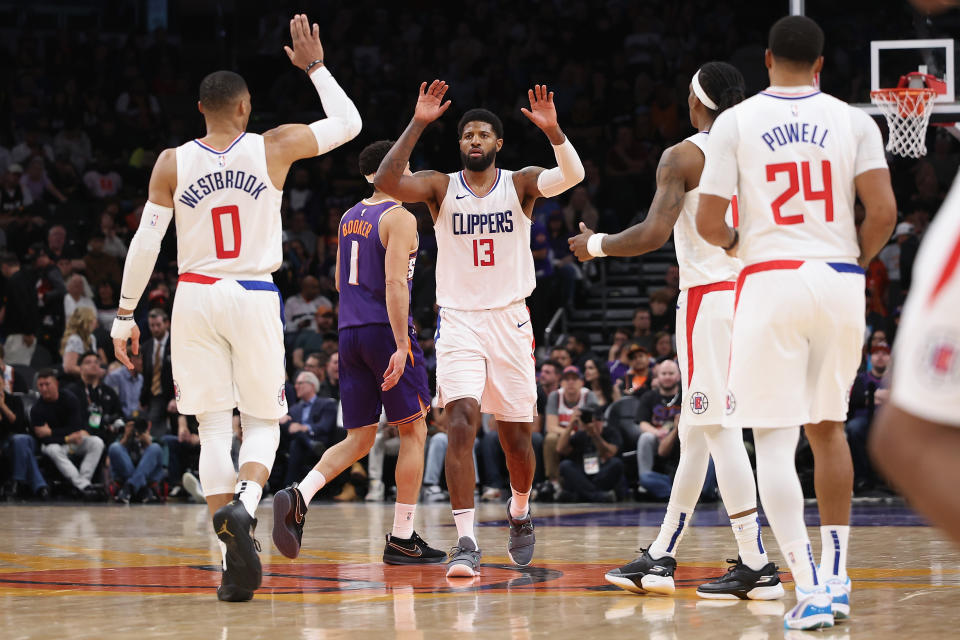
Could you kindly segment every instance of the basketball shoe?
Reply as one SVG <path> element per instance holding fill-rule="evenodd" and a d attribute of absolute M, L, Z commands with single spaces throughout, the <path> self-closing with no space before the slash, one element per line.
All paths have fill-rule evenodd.
<path fill-rule="evenodd" d="M 672 557 L 668 556 L 658 559 L 652 559 L 647 549 L 641 549 L 641 555 L 626 565 L 609 571 L 605 575 L 605 580 L 623 589 L 637 594 L 652 593 L 664 595 L 670 595 L 675 592 L 674 575 L 676 568 L 676 560 Z"/>
<path fill-rule="evenodd" d="M 726 560 L 731 565 L 725 575 L 714 581 L 698 586 L 697 595 L 706 599 L 774 600 L 783 597 L 784 590 L 778 575 L 777 567 L 773 562 L 769 563 L 757 571 L 750 569 L 739 557 L 735 560 L 730 559 Z"/>
<path fill-rule="evenodd" d="M 251 599 L 253 591 L 260 587 L 262 579 L 262 567 L 258 554 L 260 548 L 259 543 L 253 536 L 257 522 L 247 511 L 244 505 L 236 498 L 231 502 L 217 510 L 213 517 L 214 530 L 219 540 L 226 545 L 225 565 L 223 580 L 218 592 L 218 599 L 233 601 Z"/>
<path fill-rule="evenodd" d="M 831 597 L 825 585 L 817 585 L 810 591 L 804 591 L 798 586 L 794 588 L 798 599 L 795 607 L 784 615 L 784 629 L 805 630 L 833 627 L 834 623 L 834 617 L 831 610 Z"/>
<path fill-rule="evenodd" d="M 832 599 L 831 608 L 834 618 L 838 620 L 843 619 L 848 619 L 850 616 L 850 596 L 852 588 L 852 584 L 849 575 L 843 580 L 836 576 L 820 574 L 822 580 L 826 585 L 829 593 Z"/>
<path fill-rule="evenodd" d="M 454 546 L 449 553 L 450 558 L 446 575 L 448 577 L 472 577 L 478 575 L 479 571 L 481 553 L 472 539 L 465 536 L 459 538 L 457 546 Z"/>
<path fill-rule="evenodd" d="M 299 483 L 293 483 L 291 486 L 277 492 L 274 497 L 273 504 L 274 523 L 273 532 L 273 539 L 276 547 L 283 555 L 289 558 L 294 558 L 298 557 L 301 546 L 305 516 L 307 508 L 302 495 L 297 487 Z"/>
<path fill-rule="evenodd" d="M 400 565 L 421 564 L 435 564 L 443 562 L 448 554 L 444 552 L 431 547 L 414 531 L 409 539 L 398 538 L 390 534 L 386 534 L 386 542 L 383 554 L 383 560 L 384 564 Z"/>
<path fill-rule="evenodd" d="M 534 553 L 535 541 L 534 526 L 532 520 L 532 514 L 529 508 L 526 516 L 519 519 L 512 517 L 510 509 L 512 497 L 507 500 L 507 509 L 509 530 L 508 549 L 508 554 L 511 560 L 518 566 L 529 566 Z"/>

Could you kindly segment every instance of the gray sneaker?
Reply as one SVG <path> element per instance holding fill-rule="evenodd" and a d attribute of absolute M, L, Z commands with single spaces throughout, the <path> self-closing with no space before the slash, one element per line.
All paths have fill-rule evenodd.
<path fill-rule="evenodd" d="M 535 542 L 534 526 L 532 520 L 532 515 L 528 507 L 528 514 L 523 519 L 514 519 L 510 513 L 511 497 L 507 503 L 507 509 L 509 530 L 508 555 L 517 566 L 528 566 L 533 558 Z"/>
<path fill-rule="evenodd" d="M 473 577 L 479 574 L 479 570 L 481 553 L 471 538 L 465 536 L 460 538 L 457 545 L 450 550 L 449 555 L 450 559 L 446 575 L 448 577 Z"/>

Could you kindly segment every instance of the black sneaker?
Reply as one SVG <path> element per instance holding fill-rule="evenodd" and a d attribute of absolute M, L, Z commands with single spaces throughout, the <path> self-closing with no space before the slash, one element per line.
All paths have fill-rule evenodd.
<path fill-rule="evenodd" d="M 739 557 L 735 560 L 731 559 L 725 560 L 731 565 L 725 575 L 712 582 L 698 586 L 697 593 L 701 598 L 710 599 L 771 600 L 781 598 L 785 593 L 778 575 L 777 566 L 772 562 L 767 564 L 758 571 L 751 570 Z"/>
<path fill-rule="evenodd" d="M 222 579 L 221 584 L 217 590 L 217 596 L 219 600 L 231 602 L 245 602 L 251 600 L 254 594 L 254 590 L 244 589 L 236 584 L 234 572 L 225 569 L 222 574 Z"/>
<path fill-rule="evenodd" d="M 383 554 L 383 562 L 392 565 L 430 564 L 442 563 L 446 558 L 446 553 L 437 549 L 432 548 L 414 531 L 410 539 L 395 538 L 392 534 L 386 534 L 386 542 Z"/>
<path fill-rule="evenodd" d="M 676 568 L 676 560 L 669 556 L 654 560 L 646 549 L 641 549 L 641 555 L 626 565 L 609 571 L 605 575 L 605 580 L 623 589 L 637 594 L 654 593 L 664 595 L 670 595 L 675 592 L 674 575 Z"/>
<path fill-rule="evenodd" d="M 275 545 L 282 554 L 290 559 L 298 557 L 301 546 L 305 516 L 308 509 L 296 482 L 289 487 L 281 490 L 274 495 L 273 506 L 274 521 L 273 538 Z"/>
<path fill-rule="evenodd" d="M 260 587 L 262 579 L 262 567 L 258 554 L 260 547 L 253 535 L 257 522 L 247 511 L 243 504 L 236 498 L 231 502 L 217 510 L 213 517 L 214 534 L 226 545 L 226 566 L 224 572 L 223 583 L 218 590 L 218 599 L 231 599 L 236 592 L 251 592 Z M 226 592 L 221 597 L 221 591 Z"/>

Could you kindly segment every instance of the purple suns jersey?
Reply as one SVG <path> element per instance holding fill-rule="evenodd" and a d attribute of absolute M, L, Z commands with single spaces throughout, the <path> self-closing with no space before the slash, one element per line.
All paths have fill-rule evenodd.
<path fill-rule="evenodd" d="M 381 242 L 379 234 L 379 221 L 384 214 L 401 206 L 398 202 L 389 200 L 372 203 L 362 200 L 345 213 L 339 224 L 339 280 L 340 286 L 339 329 L 374 324 L 389 324 L 385 293 L 385 248 Z M 410 253 L 407 277 L 408 287 L 412 291 L 412 280 L 416 257 L 416 250 Z M 412 327 L 412 320 L 408 312 L 408 324 Z"/>

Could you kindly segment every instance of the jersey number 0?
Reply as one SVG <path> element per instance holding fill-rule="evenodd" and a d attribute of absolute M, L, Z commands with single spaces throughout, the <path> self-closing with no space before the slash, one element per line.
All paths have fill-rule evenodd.
<path fill-rule="evenodd" d="M 241 244 L 241 231 L 239 215 L 239 209 L 235 204 L 226 206 L 216 207 L 211 210 L 213 226 L 216 255 L 217 259 L 230 259 L 239 257 Z M 232 224 L 233 240 L 233 246 L 228 251 L 225 247 L 223 233 L 223 217 L 228 215 Z"/>

